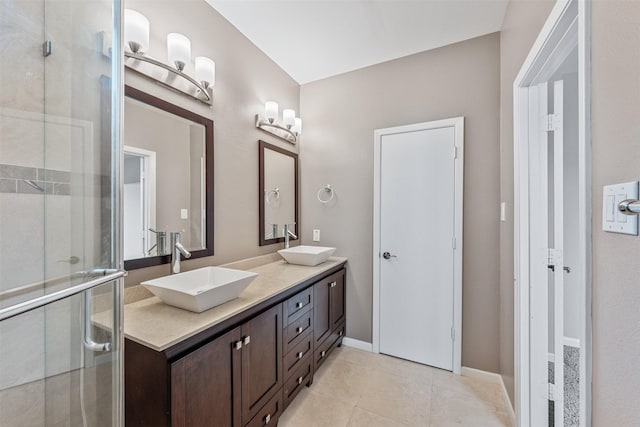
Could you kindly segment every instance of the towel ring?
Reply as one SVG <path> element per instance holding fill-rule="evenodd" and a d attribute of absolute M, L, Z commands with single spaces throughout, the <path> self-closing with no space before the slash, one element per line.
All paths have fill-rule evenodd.
<path fill-rule="evenodd" d="M 317 195 L 317 199 L 318 199 L 320 203 L 325 204 L 329 203 L 334 197 L 334 191 L 330 184 L 327 184 L 327 185 L 319 189 Z M 321 196 L 324 191 L 324 193 L 328 193 L 330 194 L 328 198 L 324 200 Z"/>
<path fill-rule="evenodd" d="M 266 200 L 267 204 L 270 204 L 273 199 L 270 199 L 270 197 L 273 193 L 275 196 L 275 200 L 279 200 L 280 195 L 280 191 L 278 187 L 274 187 L 274 188 L 267 192 L 266 196 Z"/>

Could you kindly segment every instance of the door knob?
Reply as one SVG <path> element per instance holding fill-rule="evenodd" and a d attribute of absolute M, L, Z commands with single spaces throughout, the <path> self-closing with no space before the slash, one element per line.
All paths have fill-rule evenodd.
<path fill-rule="evenodd" d="M 393 255 L 388 252 L 384 252 L 383 254 L 383 258 L 388 260 L 389 259 L 393 257 L 398 257 L 395 255 Z"/>

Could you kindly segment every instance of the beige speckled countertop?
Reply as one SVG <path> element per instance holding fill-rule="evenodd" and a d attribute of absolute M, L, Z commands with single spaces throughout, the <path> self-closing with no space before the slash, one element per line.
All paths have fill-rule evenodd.
<path fill-rule="evenodd" d="M 186 339 L 223 321 L 315 276 L 330 270 L 335 267 L 346 262 L 346 258 L 332 257 L 322 264 L 312 267 L 288 264 L 276 254 L 253 258 L 225 265 L 227 267 L 255 272 L 259 275 L 242 293 L 238 298 L 201 313 L 195 313 L 167 305 L 155 296 L 126 304 L 124 308 L 124 331 L 125 337 L 157 351 L 162 351 Z M 101 319 L 94 319 L 98 324 Z"/>

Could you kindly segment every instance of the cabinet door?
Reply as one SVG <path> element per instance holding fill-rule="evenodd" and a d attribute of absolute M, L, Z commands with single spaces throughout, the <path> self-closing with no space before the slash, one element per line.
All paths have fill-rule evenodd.
<path fill-rule="evenodd" d="M 179 360 L 171 364 L 171 418 L 173 427 L 191 427 L 210 426 L 215 419 L 215 427 L 241 427 L 241 398 L 240 391 L 241 359 L 242 351 L 233 345 L 241 339 L 240 328 L 237 328 Z"/>
<path fill-rule="evenodd" d="M 241 326 L 243 343 L 242 354 L 242 408 L 243 422 L 247 422 L 252 419 L 261 408 L 273 397 L 276 392 L 280 392 L 283 381 L 282 334 L 282 303 L 259 315 Z"/>
<path fill-rule="evenodd" d="M 333 276 L 330 276 L 316 283 L 314 286 L 314 337 L 316 346 L 322 342 L 327 337 L 331 331 L 330 304 L 330 285 Z"/>
<path fill-rule="evenodd" d="M 330 293 L 330 308 L 331 328 L 332 330 L 339 326 L 344 321 L 345 315 L 345 270 L 341 270 L 332 276 L 332 280 L 329 285 Z"/>

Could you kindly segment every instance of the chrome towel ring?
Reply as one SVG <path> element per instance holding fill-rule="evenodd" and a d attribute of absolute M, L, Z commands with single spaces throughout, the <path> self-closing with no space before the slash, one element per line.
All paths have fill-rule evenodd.
<path fill-rule="evenodd" d="M 334 191 L 330 184 L 328 184 L 323 187 L 319 189 L 317 194 L 317 198 L 320 203 L 325 204 L 329 203 L 334 197 Z M 323 198 L 323 193 L 325 196 L 325 198 Z"/>

